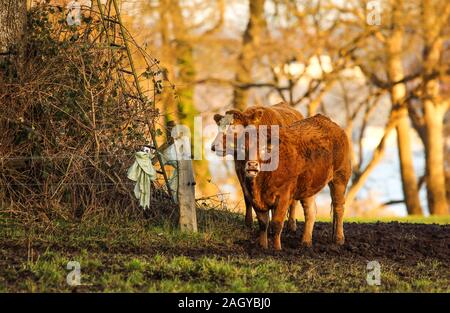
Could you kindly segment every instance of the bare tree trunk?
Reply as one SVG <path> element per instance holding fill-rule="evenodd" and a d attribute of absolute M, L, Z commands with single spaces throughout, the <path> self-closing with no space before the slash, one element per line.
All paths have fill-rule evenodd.
<path fill-rule="evenodd" d="M 253 63 L 255 46 L 259 43 L 260 39 L 261 31 L 266 27 L 266 23 L 264 13 L 264 8 L 265 0 L 253 0 L 249 2 L 249 20 L 245 31 L 243 37 L 242 49 L 238 57 L 235 80 L 238 85 L 252 82 L 252 67 Z M 248 89 L 243 89 L 236 86 L 233 92 L 233 106 L 238 109 L 245 109 L 248 98 Z"/>
<path fill-rule="evenodd" d="M 425 142 L 426 148 L 426 178 L 428 206 L 431 214 L 442 215 L 449 214 L 446 196 L 444 164 L 444 152 L 443 123 L 447 105 L 440 97 L 439 82 L 438 78 L 427 80 L 424 77 L 425 81 L 423 93 L 424 95 L 424 116 L 426 132 L 425 131 L 426 138 Z M 425 77 L 439 67 L 439 61 L 441 56 L 442 44 L 442 38 L 439 33 L 441 28 L 439 21 L 435 4 L 428 0 L 423 0 L 423 6 L 424 42 L 425 40 L 424 55 L 424 59 Z M 450 5 L 447 4 L 444 11 L 439 14 L 444 15 L 444 20 L 448 20 L 450 9 Z"/>
<path fill-rule="evenodd" d="M 20 49 L 19 45 L 25 30 L 26 24 L 26 0 L 0 0 L 0 54 L 18 53 Z"/>
<path fill-rule="evenodd" d="M 179 0 L 170 0 L 171 5 L 170 10 L 172 16 L 175 46 L 176 66 L 178 70 L 178 84 L 181 85 L 177 88 L 178 104 L 178 118 L 182 124 L 188 126 L 191 132 L 191 139 L 194 135 L 194 119 L 199 113 L 195 106 L 194 98 L 195 90 L 196 67 L 194 57 L 194 49 L 187 32 L 188 31 L 186 26 Z M 195 174 L 199 177 L 198 182 L 198 189 L 205 195 L 212 186 L 208 181 L 210 174 L 208 162 L 202 154 L 202 160 L 193 161 Z"/>
<path fill-rule="evenodd" d="M 414 170 L 411 148 L 410 135 L 410 128 L 407 110 L 402 108 L 397 111 L 399 115 L 399 121 L 396 128 L 397 134 L 397 141 L 400 164 L 403 191 L 408 214 L 413 215 L 423 215 L 419 199 L 417 180 Z"/>
<path fill-rule="evenodd" d="M 177 88 L 177 92 L 179 104 L 178 110 L 179 114 L 179 118 L 182 124 L 188 126 L 191 130 L 191 134 L 193 134 L 194 122 L 194 118 L 198 113 L 195 107 L 194 100 L 194 94 L 196 71 L 193 53 L 193 48 L 192 44 L 189 40 L 186 27 L 179 0 L 170 0 L 170 10 L 172 17 L 174 37 L 174 53 L 176 61 L 176 66 L 178 70 L 178 82 L 180 86 Z"/>
<path fill-rule="evenodd" d="M 160 24 L 161 44 L 162 53 L 161 54 L 161 60 L 165 66 L 167 70 L 164 74 L 166 79 L 172 79 L 169 75 L 175 73 L 175 61 L 172 56 L 170 44 L 170 34 L 169 30 L 170 26 L 169 18 L 170 6 L 169 0 L 160 0 L 159 9 Z M 167 121 L 174 121 L 177 125 L 181 124 L 177 104 L 174 98 L 174 90 L 166 88 L 162 91 L 164 92 L 162 100 L 161 108 L 160 108 L 163 113 L 164 117 L 164 125 L 167 125 Z"/>
<path fill-rule="evenodd" d="M 393 116 L 398 120 L 396 128 L 397 134 L 397 140 L 403 190 L 405 202 L 407 208 L 408 214 L 422 215 L 422 209 L 420 205 L 417 181 L 413 165 L 410 137 L 410 129 L 408 111 L 405 101 L 406 91 L 406 87 L 404 83 L 398 83 L 393 86 L 390 91 L 393 111 Z M 393 14 L 393 30 L 391 35 L 387 40 L 388 66 L 388 73 L 390 81 L 399 81 L 404 78 L 404 74 L 402 60 L 402 55 L 403 29 L 399 24 L 403 17 L 401 12 L 402 8 L 402 1 L 395 1 L 392 8 Z"/>
<path fill-rule="evenodd" d="M 427 139 L 426 142 L 426 174 L 427 196 L 429 209 L 431 214 L 440 215 L 444 215 L 448 214 L 448 209 L 447 205 L 445 184 L 444 163 L 444 150 L 443 127 L 443 120 L 445 111 L 443 107 L 435 104 L 430 100 L 425 100 L 424 106 L 425 110 L 426 132 Z"/>

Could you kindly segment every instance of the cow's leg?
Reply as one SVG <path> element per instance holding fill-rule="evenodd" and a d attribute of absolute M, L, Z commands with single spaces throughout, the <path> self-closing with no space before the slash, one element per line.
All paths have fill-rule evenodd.
<path fill-rule="evenodd" d="M 301 242 L 303 246 L 311 247 L 312 245 L 312 237 L 315 220 L 316 214 L 316 208 L 315 204 L 314 197 L 308 197 L 310 198 L 302 199 L 301 202 L 303 207 L 305 220 L 305 224 Z"/>
<path fill-rule="evenodd" d="M 240 169 L 237 165 L 237 162 L 242 162 L 240 161 L 235 161 L 235 168 L 238 179 L 244 196 L 245 208 L 245 224 L 248 228 L 252 228 L 253 224 L 252 208 L 252 204 L 251 197 L 248 192 L 245 186 L 245 179 L 244 175 Z"/>
<path fill-rule="evenodd" d="M 333 180 L 329 184 L 332 201 L 333 219 L 333 234 L 332 238 L 334 242 L 340 245 L 344 244 L 345 238 L 344 239 L 343 221 L 345 198 L 345 192 L 346 184 L 339 181 Z"/>
<path fill-rule="evenodd" d="M 288 228 L 288 230 L 294 233 L 295 233 L 297 229 L 296 218 L 297 201 L 295 200 L 293 200 L 290 205 L 289 208 Z"/>
<path fill-rule="evenodd" d="M 277 250 L 281 250 L 281 234 L 283 226 L 287 211 L 289 207 L 290 202 L 287 196 L 288 193 L 286 193 L 286 196 L 280 198 L 280 199 L 277 206 L 274 211 L 273 215 L 272 220 L 274 235 L 274 249 Z"/>
<path fill-rule="evenodd" d="M 259 229 L 260 227 L 259 234 L 259 242 L 260 246 L 264 249 L 268 249 L 268 241 L 267 234 L 269 223 L 269 213 L 268 211 L 264 211 L 258 210 L 255 207 L 255 210 L 259 224 Z"/>
<path fill-rule="evenodd" d="M 245 220 L 245 224 L 248 228 L 252 228 L 253 223 L 252 210 L 252 206 L 251 201 L 245 194 L 244 196 L 245 205 L 246 211 Z"/>

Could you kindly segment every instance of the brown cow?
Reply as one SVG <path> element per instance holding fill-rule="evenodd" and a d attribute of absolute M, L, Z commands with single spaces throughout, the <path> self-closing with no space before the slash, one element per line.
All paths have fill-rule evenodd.
<path fill-rule="evenodd" d="M 280 128 L 278 138 L 278 145 L 271 145 L 272 153 L 277 153 L 279 160 L 278 167 L 272 171 L 260 171 L 260 167 L 263 162 L 258 154 L 255 160 L 248 160 L 246 164 L 246 175 L 252 178 L 252 183 L 249 191 L 253 200 L 252 204 L 256 211 L 260 227 L 259 243 L 264 248 L 268 248 L 267 231 L 269 219 L 269 210 L 274 209 L 272 220 L 274 235 L 274 249 L 281 250 L 281 244 L 280 237 L 286 212 L 293 199 L 301 201 L 305 211 L 305 226 L 301 243 L 307 246 L 312 246 L 312 234 L 315 216 L 312 198 L 328 184 L 330 188 L 333 213 L 333 240 L 340 245 L 344 244 L 343 218 L 346 186 L 351 175 L 350 143 L 343 129 L 326 117 L 319 114 L 295 123 L 287 128 Z M 272 137 L 272 142 L 276 140 Z"/>
<path fill-rule="evenodd" d="M 268 107 L 264 106 L 252 106 L 242 112 L 238 110 L 228 110 L 225 115 L 232 118 L 226 119 L 224 115 L 217 114 L 213 117 L 218 125 L 220 131 L 216 137 L 210 149 L 218 155 L 223 156 L 230 154 L 234 156 L 236 173 L 243 192 L 246 210 L 245 224 L 250 228 L 253 222 L 252 215 L 252 201 L 246 186 L 245 177 L 245 160 L 238 160 L 236 156 L 237 136 L 233 136 L 235 140 L 234 142 L 227 142 L 227 131 L 224 129 L 229 125 L 236 126 L 240 125 L 246 127 L 249 125 L 271 125 L 288 126 L 295 122 L 302 120 L 303 118 L 302 114 L 283 102 Z M 288 226 L 291 231 L 296 231 L 295 211 L 296 209 L 295 201 L 290 204 Z"/>

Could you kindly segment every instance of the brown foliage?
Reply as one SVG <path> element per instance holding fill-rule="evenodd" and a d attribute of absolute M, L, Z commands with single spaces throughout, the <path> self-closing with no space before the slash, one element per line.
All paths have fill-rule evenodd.
<path fill-rule="evenodd" d="M 148 142 L 148 121 L 155 117 L 157 112 L 149 105 L 145 107 L 125 94 L 133 94 L 132 86 L 129 91 L 119 88 L 117 81 L 118 65 L 110 50 L 99 45 L 91 38 L 96 38 L 98 23 L 88 23 L 85 28 L 74 29 L 57 22 L 56 18 L 45 19 L 48 15 L 47 7 L 36 7 L 31 13 L 29 31 L 25 40 L 27 59 L 19 65 L 12 60 L 3 61 L 0 73 L 0 151 L 0 205 L 15 212 L 36 214 L 47 219 L 52 217 L 73 218 L 86 218 L 96 212 L 110 212 L 136 209 L 137 205 L 132 190 L 132 183 L 126 179 L 126 171 L 133 161 L 135 149 Z M 160 196 L 158 203 L 163 209 L 172 207 L 164 193 L 157 190 L 153 196 Z M 121 53 L 114 55 L 120 60 Z"/>

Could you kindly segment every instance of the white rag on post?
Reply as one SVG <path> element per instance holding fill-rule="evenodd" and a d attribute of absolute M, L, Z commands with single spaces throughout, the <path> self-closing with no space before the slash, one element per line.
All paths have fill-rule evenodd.
<path fill-rule="evenodd" d="M 136 183 L 134 190 L 134 194 L 139 200 L 141 206 L 145 209 L 150 207 L 151 189 L 151 181 L 156 180 L 156 170 L 153 168 L 150 153 L 140 151 L 135 153 L 135 161 L 132 166 L 128 169 L 127 176 L 129 179 L 135 181 Z"/>

